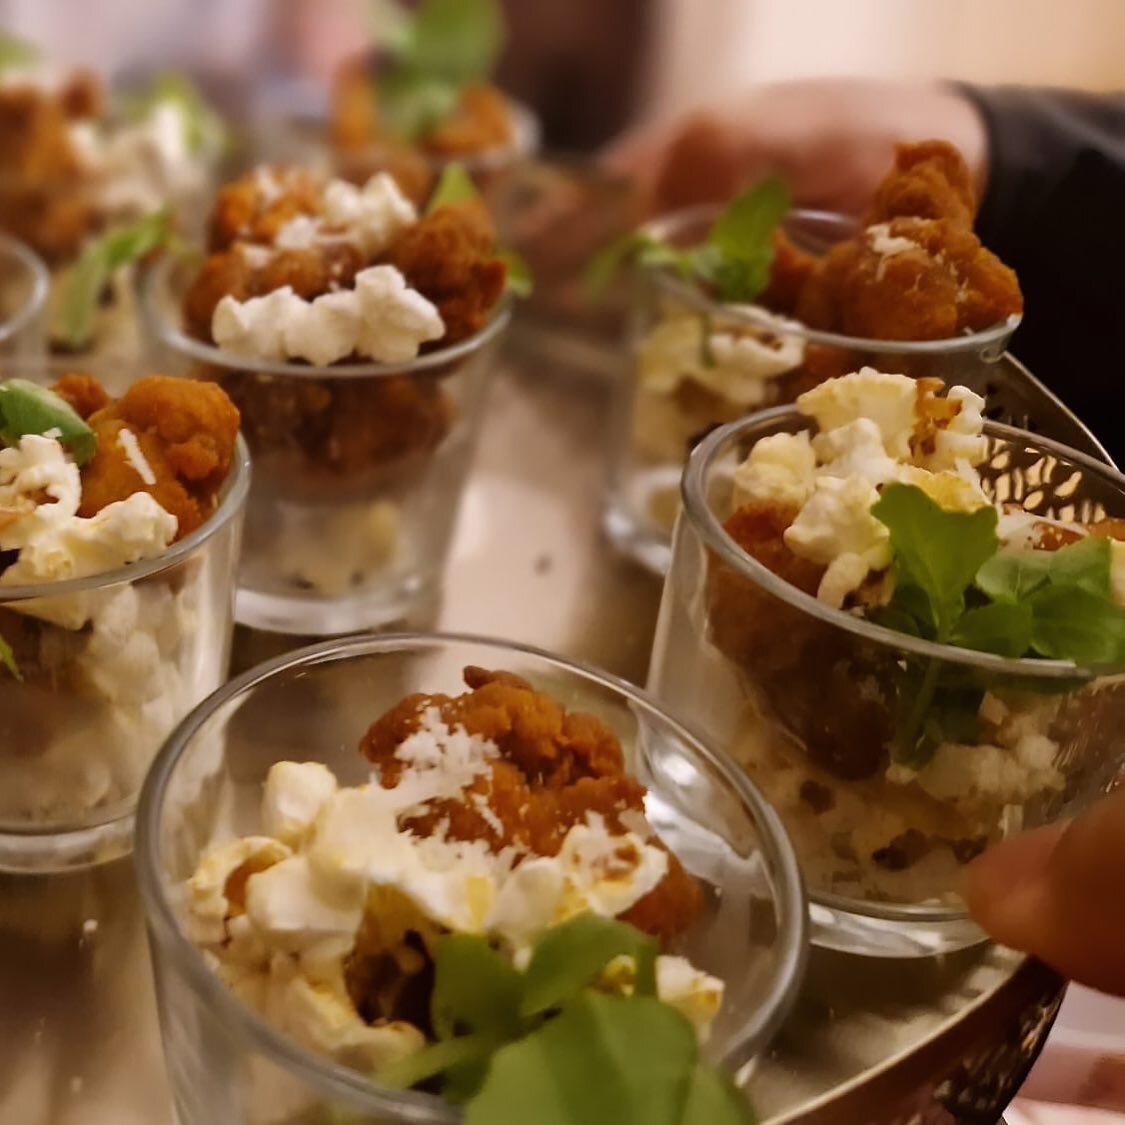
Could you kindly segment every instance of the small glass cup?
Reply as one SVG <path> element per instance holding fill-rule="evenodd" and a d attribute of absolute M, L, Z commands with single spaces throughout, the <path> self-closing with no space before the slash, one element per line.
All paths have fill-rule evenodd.
<path fill-rule="evenodd" d="M 178 891 L 210 842 L 255 830 L 262 784 L 272 762 L 288 759 L 324 761 L 344 785 L 367 781 L 371 765 L 355 750 L 360 737 L 375 717 L 411 692 L 459 692 L 463 666 L 501 667 L 524 676 L 571 707 L 594 712 L 621 738 L 629 769 L 650 788 L 645 811 L 660 837 L 704 884 L 709 906 L 685 939 L 685 954 L 700 967 L 726 980 L 727 995 L 707 1048 L 714 1058 L 737 1071 L 766 1047 L 796 995 L 805 967 L 807 913 L 795 858 L 776 815 L 739 770 L 672 720 L 638 689 L 609 675 L 522 645 L 465 636 L 386 635 L 324 643 L 265 664 L 225 686 L 195 711 L 169 740 L 145 783 L 138 819 L 137 871 L 148 923 L 166 1057 L 178 1119 L 184 1125 L 267 1125 L 342 1119 L 358 1123 L 455 1122 L 460 1114 L 434 1095 L 381 1089 L 363 1075 L 300 1049 L 240 1002 L 210 969 L 203 954 L 183 933 L 177 917 Z"/>
<path fill-rule="evenodd" d="M 684 476 L 683 499 L 656 635 L 648 688 L 661 702 L 738 761 L 779 811 L 795 843 L 813 904 L 814 941 L 835 949 L 882 956 L 926 956 L 972 945 L 983 939 L 957 895 L 961 865 L 994 840 L 1065 817 L 1113 785 L 1124 758 L 1120 735 L 1125 714 L 1125 692 L 1113 669 L 1079 667 L 1063 660 L 1011 659 L 913 638 L 832 608 L 798 590 L 741 549 L 721 526 L 732 507 L 732 472 L 757 441 L 772 434 L 797 432 L 813 424 L 794 407 L 777 407 L 713 432 L 693 450 Z M 1125 478 L 1108 466 L 1043 438 L 997 423 L 985 422 L 991 452 L 980 469 L 984 488 L 994 500 L 1036 516 L 1083 523 L 1125 515 Z M 889 750 L 896 728 L 952 730 L 950 718 L 962 718 L 956 738 L 947 734 L 930 764 L 914 772 L 892 763 Z"/>
<path fill-rule="evenodd" d="M 41 355 L 44 348 L 44 313 L 50 286 L 50 277 L 46 266 L 36 254 L 22 243 L 4 234 L 0 234 L 0 357 L 30 358 Z"/>
<path fill-rule="evenodd" d="M 0 585 L 0 634 L 13 650 L 20 678 L 0 668 L 0 871 L 49 871 L 90 865 L 118 857 L 131 847 L 134 804 L 144 776 L 162 741 L 186 713 L 225 679 L 229 654 L 235 565 L 250 475 L 249 455 L 240 437 L 234 461 L 215 511 L 203 525 L 158 557 L 90 577 L 24 586 Z M 0 377 L 20 376 L 47 385 L 75 365 L 7 363 Z"/>
<path fill-rule="evenodd" d="M 376 628 L 407 620 L 437 599 L 459 502 L 482 418 L 496 346 L 511 316 L 507 300 L 496 307 L 488 324 L 469 339 L 404 364 L 344 364 L 320 368 L 301 363 L 248 360 L 191 338 L 180 329 L 180 298 L 187 280 L 184 268 L 170 259 L 158 262 L 142 281 L 140 300 L 145 329 L 167 370 L 213 380 L 224 386 L 239 407 L 255 466 L 238 580 L 236 621 L 267 632 L 322 636 Z"/>
<path fill-rule="evenodd" d="M 611 474 L 602 524 L 615 547 L 656 574 L 666 574 L 671 560 L 671 532 L 679 507 L 679 480 L 690 449 L 711 430 L 772 405 L 791 402 L 803 391 L 826 378 L 870 365 L 882 371 L 937 378 L 981 391 L 1019 324 L 1018 316 L 987 330 L 949 339 L 920 341 L 871 340 L 815 330 L 754 305 L 732 306 L 715 301 L 665 268 L 637 269 L 627 348 L 629 369 L 618 378 L 611 452 Z M 817 255 L 856 233 L 855 219 L 829 212 L 794 209 L 782 223 L 786 234 L 800 248 Z M 673 244 L 694 245 L 705 235 L 717 212 L 713 206 L 692 208 L 652 222 L 644 230 Z M 772 349 L 773 355 L 760 361 L 760 375 L 721 379 L 723 360 L 719 342 L 724 334 L 751 338 Z"/>

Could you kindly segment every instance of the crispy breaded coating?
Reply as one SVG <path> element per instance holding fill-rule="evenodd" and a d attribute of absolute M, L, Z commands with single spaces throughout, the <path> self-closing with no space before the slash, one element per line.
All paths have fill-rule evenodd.
<path fill-rule="evenodd" d="M 827 254 L 805 288 L 798 305 L 798 317 L 812 327 L 869 339 L 892 340 L 944 339 L 989 328 L 1022 311 L 1023 301 L 1015 274 L 980 243 L 974 232 L 949 220 L 895 218 L 876 231 L 868 229 L 855 239 L 837 244 Z"/>
<path fill-rule="evenodd" d="M 387 261 L 402 272 L 410 286 L 418 290 L 438 308 L 446 329 L 438 346 L 444 347 L 471 336 L 485 326 L 491 310 L 503 293 L 507 273 L 505 264 L 496 257 L 496 237 L 483 203 L 473 201 L 456 205 L 439 207 L 406 230 L 388 251 Z"/>
<path fill-rule="evenodd" d="M 424 709 L 436 707 L 445 723 L 495 742 L 501 753 L 488 774 L 478 779 L 468 791 L 487 803 L 484 811 L 470 799 L 432 802 L 425 813 L 408 822 L 411 830 L 426 836 L 448 820 L 448 838 L 463 840 L 485 840 L 494 851 L 513 844 L 537 855 L 557 855 L 568 830 L 596 812 L 615 831 L 623 831 L 622 813 L 643 814 L 645 787 L 625 773 L 624 756 L 618 739 L 600 720 L 589 714 L 566 711 L 559 703 L 513 674 L 466 667 L 465 680 L 472 690 L 459 696 L 413 694 L 371 725 L 360 743 L 360 752 L 379 766 L 382 785 L 390 788 L 397 784 L 404 764 L 394 756 L 403 739 L 417 729 Z M 666 877 L 622 918 L 667 942 L 686 930 L 702 908 L 701 890 L 671 853 Z"/>
<path fill-rule="evenodd" d="M 120 399 L 99 409 L 88 420 L 98 439 L 97 451 L 82 469 L 82 503 L 78 514 L 89 517 L 109 504 L 142 490 L 149 493 L 178 519 L 177 538 L 181 538 L 202 524 L 215 509 L 219 492 L 230 470 L 239 426 L 239 411 L 220 387 L 214 384 L 154 374 L 136 381 Z M 130 430 L 156 479 L 154 484 L 145 483 L 120 436 L 122 430 Z"/>
<path fill-rule="evenodd" d="M 896 146 L 895 163 L 876 190 L 865 219 L 865 225 L 884 222 L 897 217 L 910 217 L 947 220 L 971 229 L 977 207 L 970 171 L 959 151 L 946 140 L 929 140 L 917 143 L 901 143 Z"/>
<path fill-rule="evenodd" d="M 425 133 L 421 140 L 422 146 L 428 151 L 449 157 L 466 156 L 505 146 L 512 141 L 514 131 L 507 99 L 496 87 L 489 83 L 480 82 L 468 85 L 461 91 L 456 108 L 452 114 Z"/>
<path fill-rule="evenodd" d="M 244 301 L 255 294 L 254 281 L 256 272 L 239 246 L 227 250 L 211 253 L 186 289 L 183 299 L 184 326 L 189 335 L 206 342 L 213 342 L 211 326 L 214 309 L 221 299 L 228 295 L 239 301 Z"/>
<path fill-rule="evenodd" d="M 270 243 L 285 223 L 299 215 L 318 215 L 321 211 L 322 178 L 310 169 L 287 165 L 258 167 L 239 178 L 222 186 L 217 193 L 208 225 L 208 244 L 211 251 L 227 249 L 237 242 Z"/>
<path fill-rule="evenodd" d="M 88 419 L 92 414 L 108 405 L 111 401 L 111 397 L 99 381 L 93 376 L 79 372 L 65 373 L 50 388 L 53 392 L 61 397 L 84 419 Z"/>
<path fill-rule="evenodd" d="M 817 267 L 818 260 L 816 256 L 796 246 L 782 228 L 778 226 L 772 234 L 773 255 L 768 285 L 757 300 L 768 309 L 788 316 L 796 316 L 801 295 Z"/>

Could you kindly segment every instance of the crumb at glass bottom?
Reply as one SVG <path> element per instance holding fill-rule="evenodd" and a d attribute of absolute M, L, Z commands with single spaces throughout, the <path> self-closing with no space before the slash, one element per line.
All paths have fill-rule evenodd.
<path fill-rule="evenodd" d="M 452 1106 L 432 1093 L 387 1088 L 369 1080 L 374 1071 L 416 1055 L 435 1034 L 428 1005 L 446 934 L 486 937 L 495 954 L 522 973 L 544 932 L 574 916 L 618 917 L 658 940 L 657 991 L 704 1040 L 706 1057 L 737 1068 L 764 1046 L 793 994 L 803 963 L 804 904 L 789 847 L 740 775 L 626 689 L 545 654 L 472 638 L 394 637 L 331 643 L 307 650 L 263 676 L 251 673 L 223 691 L 172 739 L 145 788 L 138 848 L 168 1062 L 179 1118 L 186 1125 L 215 1121 L 278 1125 L 343 1117 L 384 1122 L 457 1120 Z M 627 997 L 634 986 L 630 957 L 606 963 L 601 988 Z M 485 672 L 501 663 L 514 673 Z"/>

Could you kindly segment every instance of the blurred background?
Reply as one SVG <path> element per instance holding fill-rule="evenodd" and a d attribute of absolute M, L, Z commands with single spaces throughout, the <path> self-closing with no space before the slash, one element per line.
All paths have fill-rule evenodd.
<path fill-rule="evenodd" d="M 1017 82 L 1109 90 L 1125 81 L 1125 4 L 1114 0 L 864 0 L 648 0 L 506 0 L 510 34 L 499 83 L 534 106 L 541 117 L 548 146 L 587 149 L 605 141 L 631 120 L 672 115 L 755 83 L 816 75 L 940 76 L 992 83 Z M 61 62 L 96 62 L 113 77 L 126 79 L 171 65 L 190 69 L 226 110 L 240 116 L 265 109 L 314 115 L 325 107 L 326 81 L 340 61 L 369 41 L 368 5 L 362 0 L 108 0 L 97 3 L 2 0 L 0 21 L 7 29 L 35 41 Z"/>

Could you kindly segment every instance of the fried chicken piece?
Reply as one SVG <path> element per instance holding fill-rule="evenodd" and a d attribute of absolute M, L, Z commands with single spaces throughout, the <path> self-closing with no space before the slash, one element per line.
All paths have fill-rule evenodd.
<path fill-rule="evenodd" d="M 90 517 L 109 504 L 144 490 L 177 518 L 177 540 L 199 527 L 215 509 L 219 490 L 229 473 L 239 426 L 238 410 L 218 385 L 156 374 L 136 381 L 122 398 L 103 407 L 87 419 L 98 440 L 96 454 L 82 468 L 82 502 L 78 514 Z M 150 485 L 142 479 L 120 439 L 122 430 L 131 431 L 156 480 Z"/>
<path fill-rule="evenodd" d="M 977 331 L 991 327 L 1022 311 L 1023 302 L 1015 274 L 982 245 L 972 231 L 947 220 L 895 218 L 882 231 L 866 231 L 859 238 L 835 245 L 827 254 L 805 288 L 798 305 L 798 317 L 811 327 L 869 339 L 891 340 L 949 339 L 967 330 Z"/>
<path fill-rule="evenodd" d="M 211 253 L 186 289 L 183 299 L 184 326 L 189 335 L 206 342 L 213 342 L 211 326 L 214 309 L 222 298 L 228 295 L 239 301 L 244 301 L 256 293 L 254 285 L 255 271 L 238 245 L 228 250 Z"/>
<path fill-rule="evenodd" d="M 423 208 L 431 194 L 436 180 L 436 167 L 420 151 L 408 145 L 384 138 L 358 151 L 342 150 L 337 159 L 337 172 L 343 178 L 362 187 L 375 173 L 384 172 L 390 174 L 403 194 L 419 209 Z"/>
<path fill-rule="evenodd" d="M 208 226 L 208 244 L 211 251 L 229 249 L 235 242 L 270 243 L 284 224 L 296 216 L 321 214 L 322 178 L 307 168 L 285 165 L 258 167 L 236 180 L 225 184 L 217 193 Z"/>
<path fill-rule="evenodd" d="M 409 284 L 436 305 L 447 329 L 437 346 L 446 347 L 472 335 L 483 327 L 491 310 L 503 293 L 507 273 L 505 264 L 495 256 L 495 234 L 486 210 L 480 200 L 438 208 L 404 231 L 388 252 L 387 261 L 401 271 Z"/>
<path fill-rule="evenodd" d="M 817 267 L 818 260 L 816 256 L 796 246 L 780 226 L 772 233 L 773 259 L 771 265 L 768 285 L 758 298 L 758 302 L 766 308 L 786 316 L 795 316 L 801 295 Z"/>
<path fill-rule="evenodd" d="M 331 83 L 329 137 L 334 148 L 348 152 L 359 152 L 373 144 L 378 133 L 378 116 L 372 81 L 366 57 L 346 62 L 338 68 Z"/>
<path fill-rule="evenodd" d="M 512 844 L 538 855 L 557 855 L 569 828 L 586 822 L 591 812 L 602 816 L 612 831 L 623 831 L 622 813 L 643 813 L 645 787 L 625 773 L 624 755 L 617 737 L 593 715 L 566 711 L 559 703 L 514 674 L 467 667 L 464 678 L 471 690 L 459 696 L 411 695 L 374 723 L 361 740 L 360 752 L 379 766 L 382 785 L 395 787 L 404 767 L 394 754 L 402 741 L 418 727 L 424 709 L 436 707 L 444 723 L 495 742 L 501 754 L 468 791 L 470 799 L 433 801 L 424 813 L 407 822 L 412 831 L 426 836 L 445 823 L 450 839 L 485 840 L 494 851 Z M 701 908 L 701 890 L 671 853 L 665 878 L 623 917 L 666 942 L 686 930 Z M 472 794 L 487 804 L 484 810 L 473 801 Z"/>
<path fill-rule="evenodd" d="M 929 140 L 917 143 L 901 143 L 896 145 L 894 165 L 877 188 L 865 219 L 865 225 L 877 224 L 898 217 L 910 217 L 948 220 L 967 229 L 971 228 L 977 207 L 970 171 L 959 151 L 946 140 Z"/>
<path fill-rule="evenodd" d="M 87 374 L 74 372 L 65 374 L 51 386 L 51 390 L 65 400 L 83 419 L 87 419 L 96 412 L 107 406 L 112 398 L 96 378 Z"/>
<path fill-rule="evenodd" d="M 466 156 L 505 146 L 512 141 L 514 130 L 508 102 L 504 95 L 491 83 L 477 82 L 462 88 L 455 111 L 427 132 L 422 139 L 422 145 L 428 151 L 445 156 Z"/>

